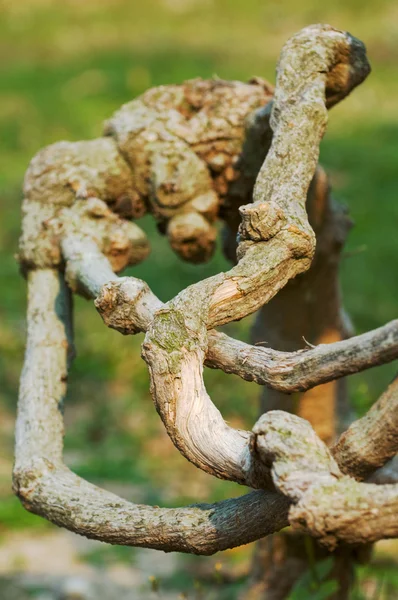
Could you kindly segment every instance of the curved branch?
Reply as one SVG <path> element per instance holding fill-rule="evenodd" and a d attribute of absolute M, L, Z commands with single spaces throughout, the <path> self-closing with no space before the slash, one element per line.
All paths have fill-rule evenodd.
<path fill-rule="evenodd" d="M 377 469 L 381 467 L 398 453 L 398 378 L 396 378 L 378 400 L 362 418 L 354 422 L 347 431 L 343 433 L 332 451 L 339 463 L 342 472 L 351 474 L 360 480 L 368 478 Z"/>
<path fill-rule="evenodd" d="M 373 542 L 383 538 L 398 537 L 398 521 L 396 517 L 398 509 L 398 485 L 379 485 L 358 482 L 342 473 L 327 447 L 317 436 L 309 423 L 300 417 L 280 411 L 270 411 L 261 417 L 253 429 L 255 436 L 255 447 L 260 457 L 271 467 L 272 477 L 277 488 L 293 501 L 289 513 L 289 523 L 317 538 L 332 550 L 340 542 L 355 544 Z"/>
<path fill-rule="evenodd" d="M 210 332 L 208 348 L 205 365 L 221 369 L 229 373 L 233 373 L 248 381 L 252 381 L 286 393 L 304 391 L 321 384 L 398 359 L 398 320 L 394 320 L 381 327 L 349 339 L 327 344 L 320 344 L 313 348 L 308 348 L 294 352 L 285 352 L 248 344 L 229 337 L 225 334 Z"/>
<path fill-rule="evenodd" d="M 26 509 L 45 518 L 55 524 L 81 535 L 107 543 L 202 555 L 210 555 L 223 550 L 249 543 L 280 530 L 288 525 L 289 499 L 280 494 L 266 491 L 256 491 L 243 496 L 211 504 L 199 504 L 176 509 L 153 507 L 129 502 L 80 478 L 68 469 L 43 459 L 38 459 L 27 464 L 14 474 L 14 489 Z"/>
<path fill-rule="evenodd" d="M 320 482 L 316 473 L 325 469 L 323 455 L 335 477 L 338 471 L 325 446 L 313 440 L 316 451 L 302 451 L 299 457 L 300 440 L 311 441 L 311 428 L 307 423 L 303 431 L 290 421 L 298 418 L 282 413 L 282 422 L 278 422 L 278 412 L 263 417 L 255 427 L 256 442 L 255 449 L 267 463 L 272 462 L 273 475 L 280 473 L 275 485 L 287 496 L 273 492 L 259 491 L 211 505 L 199 505 L 176 509 L 158 508 L 132 504 L 79 478 L 62 464 L 62 445 L 63 431 L 62 404 L 66 389 L 67 364 L 72 355 L 69 293 L 60 274 L 50 269 L 29 272 L 28 341 L 21 384 L 16 431 L 16 451 L 13 488 L 27 509 L 77 533 L 106 542 L 201 554 L 208 554 L 253 541 L 287 526 L 290 503 L 301 498 L 296 492 L 304 486 L 296 484 L 303 469 L 300 461 L 304 456 L 308 473 L 304 478 L 304 485 Z M 353 542 L 368 541 L 396 534 L 395 521 L 387 517 L 397 508 L 396 486 L 368 486 L 343 478 L 343 484 L 324 482 L 289 511 L 289 520 L 301 523 L 304 514 L 316 514 L 316 525 L 311 525 L 310 531 L 332 543 L 338 538 Z M 282 435 L 283 444 L 291 438 L 295 447 L 285 450 L 285 458 L 295 476 L 292 489 L 281 484 L 281 459 L 275 456 L 274 432 L 282 433 L 284 429 L 290 436 Z M 359 532 L 352 519 L 366 518 L 368 525 Z M 266 451 L 260 450 L 259 434 L 265 431 Z M 333 511 L 327 493 L 333 492 Z M 307 465 L 309 458 L 314 456 L 311 468 Z"/>
<path fill-rule="evenodd" d="M 84 295 L 95 300 L 95 306 L 100 313 L 106 325 L 126 335 L 146 332 L 156 312 L 165 305 L 153 293 L 145 282 L 137 278 L 129 277 L 118 277 L 113 271 L 109 261 L 100 250 L 98 246 L 90 237 L 73 234 L 64 236 L 61 242 L 62 251 L 66 266 L 65 273 L 66 279 L 72 290 L 77 290 Z"/>
<path fill-rule="evenodd" d="M 284 413 L 271 413 L 261 418 L 255 429 L 255 451 L 267 465 L 271 465 L 275 484 L 285 495 L 273 492 L 259 491 L 211 505 L 198 505 L 175 509 L 159 508 L 132 504 L 79 478 L 62 464 L 62 403 L 65 393 L 68 357 L 72 355 L 69 294 L 61 275 L 52 269 L 29 272 L 28 342 L 21 386 L 16 433 L 16 457 L 14 473 L 14 489 L 26 508 L 58 525 L 85 536 L 110 543 L 200 554 L 208 554 L 253 541 L 287 526 L 289 522 L 305 528 L 331 546 L 341 539 L 354 543 L 397 535 L 395 520 L 390 517 L 397 508 L 397 486 L 384 487 L 360 484 L 342 475 L 328 452 L 305 421 Z M 357 528 L 358 519 L 364 519 L 367 527 Z"/>
<path fill-rule="evenodd" d="M 28 510 L 44 517 L 57 525 L 88 537 L 115 544 L 141 546 L 169 551 L 209 554 L 253 541 L 286 526 L 289 500 L 279 493 L 262 491 L 250 493 L 242 497 L 213 504 L 194 505 L 185 508 L 169 509 L 133 504 L 82 479 L 65 467 L 62 462 L 63 428 L 62 405 L 66 390 L 68 356 L 71 358 L 70 295 L 61 274 L 51 269 L 31 271 L 28 275 L 29 296 L 28 309 L 28 341 L 21 383 L 16 428 L 16 449 L 13 479 L 15 492 Z"/>
<path fill-rule="evenodd" d="M 284 352 L 245 343 L 212 329 L 209 334 L 205 365 L 262 385 L 287 393 L 307 390 L 318 385 L 377 366 L 388 363 L 398 358 L 398 320 L 394 320 L 381 327 L 346 340 L 328 344 L 322 344 L 294 352 Z M 106 325 L 126 335 L 147 331 L 157 311 L 164 306 L 144 281 L 133 277 L 119 277 L 114 273 L 108 260 L 90 238 L 76 234 L 66 236 L 61 243 L 66 266 L 66 277 L 72 288 L 95 300 L 95 304 Z"/>
<path fill-rule="evenodd" d="M 333 546 L 339 541 L 370 541 L 398 533 L 391 515 L 397 507 L 397 487 L 382 488 L 353 481 L 343 475 L 327 449 L 305 426 L 296 432 L 297 425 L 272 414 L 264 416 L 253 432 L 233 430 L 226 424 L 204 389 L 202 369 L 208 346 L 208 329 L 248 315 L 277 293 L 289 280 L 309 267 L 316 243 L 305 212 L 306 193 L 318 159 L 318 148 L 326 123 L 326 107 L 338 101 L 365 77 L 369 69 L 362 45 L 352 37 L 324 25 L 305 29 L 287 43 L 282 53 L 271 122 L 275 132 L 272 146 L 258 178 L 254 194 L 254 203 L 241 208 L 239 263 L 232 270 L 189 288 L 164 307 L 140 280 L 118 280 L 93 240 L 79 237 L 77 219 L 62 243 L 68 281 L 86 294 L 98 296 L 97 306 L 112 304 L 122 285 L 128 296 L 122 303 L 128 314 L 119 314 L 121 328 L 127 319 L 137 331 L 148 330 L 143 351 L 150 370 L 153 396 L 171 439 L 190 461 L 213 475 L 258 487 L 276 486 L 284 495 L 262 491 L 214 505 L 199 505 L 176 510 L 133 505 L 78 478 L 62 464 L 62 400 L 65 390 L 70 330 L 68 295 L 62 277 L 52 269 L 29 272 L 28 346 L 21 386 L 16 440 L 15 491 L 29 510 L 43 515 L 55 523 L 85 535 L 108 542 L 206 554 L 257 539 L 286 525 L 290 501 L 289 520 Z M 340 516 L 347 508 L 357 521 L 379 512 L 361 535 L 350 517 Z M 324 498 L 331 492 L 338 510 L 331 514 Z M 290 76 L 300 70 L 303 83 Z M 294 444 L 288 441 L 294 430 Z M 243 509 L 245 520 L 238 519 Z M 98 202 L 93 208 L 103 210 Z"/>
<path fill-rule="evenodd" d="M 328 96 L 345 95 L 366 76 L 369 70 L 363 47 L 348 35 L 326 26 L 314 26 L 305 29 L 287 43 L 281 54 L 271 122 L 274 134 L 270 150 L 258 176 L 254 192 L 254 203 L 240 208 L 242 223 L 239 232 L 238 265 L 228 272 L 208 279 L 186 289 L 157 313 L 146 335 L 142 353 L 150 371 L 152 396 L 170 437 L 182 454 L 197 466 L 210 474 L 262 489 L 269 484 L 269 471 L 252 451 L 250 432 L 236 430 L 228 426 L 206 392 L 203 381 L 203 365 L 208 344 L 207 330 L 230 321 L 241 319 L 259 308 L 277 293 L 289 280 L 309 268 L 315 247 L 314 235 L 309 225 L 305 209 L 306 195 L 317 164 L 320 144 L 327 122 L 326 104 Z M 346 73 L 346 77 L 335 79 L 336 70 Z"/>

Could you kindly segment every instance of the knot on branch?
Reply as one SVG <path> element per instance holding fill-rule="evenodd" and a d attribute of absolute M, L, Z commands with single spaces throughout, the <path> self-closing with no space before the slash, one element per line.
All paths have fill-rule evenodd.
<path fill-rule="evenodd" d="M 239 227 L 239 240 L 250 240 L 255 242 L 262 241 L 266 241 L 275 236 L 286 224 L 286 217 L 282 210 L 277 205 L 265 201 L 246 205 L 240 207 L 239 211 L 241 218 L 241 223 Z"/>
<path fill-rule="evenodd" d="M 106 325 L 120 332 L 124 335 L 135 334 L 147 329 L 152 318 L 152 314 L 151 297 L 154 297 L 147 284 L 143 281 L 136 278 L 126 278 L 119 278 L 118 281 L 111 281 L 102 286 L 101 290 L 95 301 L 95 305 Z M 156 300 L 156 304 L 161 305 L 160 301 Z"/>
<path fill-rule="evenodd" d="M 181 85 L 162 86 L 147 91 L 139 98 L 126 104 L 112 116 L 105 126 L 105 134 L 114 138 L 121 153 L 125 157 L 133 172 L 137 192 L 157 221 L 160 231 L 167 234 L 173 250 L 184 260 L 195 263 L 209 260 L 214 250 L 216 233 L 212 225 L 218 216 L 226 218 L 228 214 L 237 210 L 236 203 L 231 201 L 232 190 L 243 178 L 239 164 L 246 133 L 245 125 L 248 115 L 268 103 L 272 97 L 272 86 L 263 80 L 257 78 L 246 84 L 215 79 L 206 81 L 199 79 L 188 81 Z"/>
<path fill-rule="evenodd" d="M 364 47 L 352 37 L 327 26 L 315 26 L 302 31 L 285 45 L 279 64 L 277 90 L 271 107 L 257 112 L 271 97 L 271 89 L 259 79 L 247 84 L 200 80 L 151 90 L 116 113 L 107 126 L 108 138 L 72 144 L 62 143 L 44 150 L 33 160 L 26 176 L 21 261 L 32 269 L 29 275 L 28 349 L 22 382 L 17 430 L 15 490 L 28 508 L 69 529 L 109 542 L 203 552 L 254 539 L 270 531 L 263 523 L 264 508 L 278 504 L 278 514 L 271 524 L 271 531 L 287 525 L 286 511 L 291 502 L 290 522 L 332 546 L 340 540 L 357 541 L 356 521 L 376 514 L 382 505 L 388 518 L 397 507 L 397 489 L 378 496 L 374 486 L 364 486 L 341 473 L 332 455 L 305 420 L 278 411 L 262 416 L 252 432 L 230 428 L 206 392 L 202 372 L 209 341 L 208 330 L 244 317 L 259 309 L 293 278 L 309 268 L 316 242 L 305 209 L 310 182 L 321 187 L 326 199 L 325 182 L 313 179 L 327 119 L 326 109 L 347 93 L 368 74 Z M 194 507 L 178 511 L 132 505 L 76 477 L 62 465 L 62 414 L 71 321 L 70 291 L 60 270 L 64 269 L 71 289 L 96 298 L 96 306 L 106 324 L 125 334 L 147 331 L 142 353 L 148 365 L 154 403 L 174 444 L 188 460 L 212 475 L 262 489 L 253 499 L 232 501 L 221 508 Z M 254 128 L 246 155 L 261 145 L 261 158 L 268 154 L 256 180 L 253 204 L 241 207 L 239 262 L 234 268 L 187 288 L 164 307 L 143 281 L 131 278 L 117 279 L 113 273 L 146 257 L 149 248 L 144 234 L 128 220 L 150 210 L 175 251 L 184 259 L 197 263 L 210 257 L 215 243 L 214 219 L 227 216 L 239 188 L 246 191 L 259 167 L 258 156 L 239 161 L 247 123 Z M 203 523 L 201 538 L 214 534 L 215 544 L 201 545 L 194 536 Z M 254 519 L 246 512 L 242 533 L 238 509 L 253 506 Z M 368 542 L 381 536 L 372 522 L 366 532 Z M 270 495 L 263 490 L 276 487 L 280 493 Z M 231 507 L 223 535 L 222 522 Z M 397 533 L 387 522 L 387 533 Z M 54 458 L 55 465 L 40 456 Z"/>
<path fill-rule="evenodd" d="M 212 225 L 219 215 L 224 219 L 228 212 L 236 212 L 236 202 L 232 207 L 229 197 L 232 186 L 242 178 L 238 164 L 246 134 L 245 123 L 248 115 L 268 103 L 272 97 L 272 86 L 259 77 L 246 84 L 215 79 L 207 81 L 197 79 L 178 85 L 163 86 L 149 90 L 141 97 L 123 106 L 106 124 L 104 138 L 89 141 L 56 143 L 40 151 L 33 159 L 26 173 L 24 188 L 25 197 L 23 230 L 20 245 L 20 261 L 26 268 L 45 268 L 61 264 L 58 235 L 48 228 L 48 224 L 64 207 L 72 207 L 76 201 L 94 197 L 103 200 L 112 211 L 124 220 L 136 219 L 150 211 L 156 220 L 160 231 L 168 235 L 172 248 L 184 260 L 196 263 L 208 260 L 214 251 L 216 232 Z"/>
<path fill-rule="evenodd" d="M 337 464 L 331 455 L 327 447 L 316 434 L 309 422 L 295 415 L 279 411 L 270 411 L 260 417 L 253 429 L 255 437 L 255 448 L 265 462 L 271 469 L 273 480 L 277 488 L 283 493 L 295 501 L 299 500 L 311 486 L 326 482 L 334 481 L 342 476 Z"/>
<path fill-rule="evenodd" d="M 117 272 L 129 265 L 136 264 L 146 258 L 149 252 L 149 245 L 145 234 L 137 225 L 118 216 L 109 206 L 116 198 L 133 192 L 130 170 L 118 153 L 112 140 L 95 140 L 92 142 L 60 143 L 43 150 L 34 158 L 27 172 L 25 180 L 25 191 L 26 197 L 23 207 L 24 214 L 19 259 L 24 268 L 44 268 L 61 266 L 63 261 L 61 245 L 66 236 L 78 236 L 94 241 L 110 261 L 113 269 Z M 78 289 L 72 273 L 70 273 L 70 282 L 74 291 Z"/>
<path fill-rule="evenodd" d="M 86 200 L 77 200 L 72 207 L 62 209 L 50 224 L 60 240 L 74 237 L 89 239 L 95 242 L 100 250 L 109 260 L 114 271 L 119 272 L 129 265 L 138 264 L 148 256 L 150 249 L 146 235 L 135 223 L 121 219 L 101 200 L 97 198 L 91 197 Z"/>
<path fill-rule="evenodd" d="M 228 272 L 205 280 L 183 291 L 162 310 L 157 313 L 146 336 L 143 355 L 148 365 L 151 377 L 151 387 L 155 403 L 171 438 L 186 457 L 207 472 L 261 488 L 269 475 L 253 452 L 250 432 L 240 432 L 227 425 L 207 394 L 203 381 L 203 365 L 209 329 L 249 315 L 270 300 L 289 280 L 308 269 L 315 250 L 315 235 L 308 221 L 306 210 L 307 193 L 317 165 L 319 147 L 327 122 L 325 89 L 329 71 L 336 63 L 337 46 L 347 41 L 347 34 L 322 26 L 306 29 L 285 45 L 278 68 L 278 79 L 273 103 L 271 124 L 274 130 L 271 146 L 257 178 L 252 204 L 241 207 L 240 243 L 237 254 L 239 264 Z M 328 481 L 331 476 L 330 464 L 322 466 L 322 477 Z M 306 480 L 303 489 L 310 484 L 311 475 L 305 474 Z M 286 479 L 286 489 L 293 490 Z M 178 311 L 182 319 L 174 318 Z"/>

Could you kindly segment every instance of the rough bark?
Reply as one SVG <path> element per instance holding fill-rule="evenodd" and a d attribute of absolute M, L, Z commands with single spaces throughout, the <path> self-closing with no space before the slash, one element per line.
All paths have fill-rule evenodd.
<path fill-rule="evenodd" d="M 397 507 L 397 486 L 374 486 L 351 479 L 349 463 L 346 476 L 306 421 L 277 411 L 261 418 L 252 432 L 235 430 L 227 425 L 204 389 L 202 370 L 213 338 L 217 359 L 232 343 L 211 329 L 252 313 L 277 294 L 289 280 L 309 269 L 315 249 L 315 237 L 305 209 L 307 191 L 314 174 L 329 107 L 347 95 L 370 72 L 363 45 L 349 35 L 327 26 L 313 26 L 292 37 L 282 51 L 274 100 L 267 110 L 253 113 L 270 97 L 270 88 L 258 79 L 249 84 L 199 81 L 152 90 L 117 113 L 106 127 L 109 138 L 73 144 L 63 143 L 44 150 L 32 162 L 25 181 L 25 214 L 20 256 L 29 284 L 28 339 L 17 420 L 14 487 L 26 508 L 76 532 L 109 542 L 205 554 L 260 538 L 291 523 L 332 548 L 342 542 L 369 541 L 397 534 L 397 525 L 390 516 Z M 170 510 L 131 504 L 78 478 L 62 464 L 62 408 L 71 344 L 70 298 L 64 275 L 72 290 L 94 298 L 106 321 L 125 333 L 146 332 L 143 354 L 149 366 L 153 398 L 168 432 L 178 449 L 193 463 L 213 475 L 255 487 L 261 491 L 213 505 L 202 505 Z M 254 168 L 239 158 L 245 133 L 245 119 L 250 112 L 260 119 L 259 137 L 264 136 L 267 121 L 273 130 L 272 143 L 256 182 L 252 203 L 240 207 L 238 264 L 232 269 L 187 289 L 163 306 L 144 283 L 134 278 L 117 278 L 115 272 L 142 259 L 149 249 L 144 235 L 125 218 L 137 217 L 149 208 L 181 257 L 196 262 L 208 258 L 214 241 L 212 226 L 220 203 L 220 213 L 227 221 L 239 180 L 246 191 Z M 393 357 L 395 340 L 373 331 L 366 343 L 384 338 L 384 350 L 351 358 L 351 370 Z M 341 365 L 341 353 L 353 351 L 354 345 L 333 347 L 327 360 Z M 320 359 L 325 382 L 330 375 L 322 348 L 310 356 L 309 362 Z M 360 533 L 356 523 L 372 514 L 373 520 Z M 309 376 L 297 382 L 293 373 L 293 385 L 314 385 Z M 326 500 L 332 493 L 336 509 L 331 512 Z M 245 355 L 236 371 L 240 373 L 249 357 Z M 302 360 L 292 356 L 293 371 Z M 378 467 L 388 457 L 386 451 L 377 463 Z"/>
<path fill-rule="evenodd" d="M 296 357 L 308 357 L 312 354 L 315 359 L 310 368 L 312 376 L 317 379 L 311 390 L 304 394 L 293 394 L 288 396 L 284 393 L 298 390 L 264 390 L 261 411 L 283 408 L 309 420 L 320 437 L 329 444 L 335 439 L 337 431 L 337 401 L 343 394 L 343 382 L 336 382 L 337 376 L 326 378 L 320 350 L 324 348 L 329 352 L 336 348 L 347 348 L 347 352 L 339 353 L 339 359 L 347 358 L 346 366 L 351 362 L 349 356 L 351 347 L 356 361 L 370 348 L 363 336 L 341 342 L 350 335 L 347 325 L 348 319 L 342 307 L 338 271 L 342 247 L 351 223 L 344 209 L 333 202 L 325 172 L 319 168 L 309 190 L 307 206 L 310 221 L 316 233 L 317 243 L 314 260 L 308 272 L 291 282 L 259 312 L 253 331 L 254 341 L 265 343 L 278 350 Z M 308 366 L 302 364 L 296 368 L 303 380 Z M 335 361 L 332 368 L 336 374 L 340 371 Z"/>
<path fill-rule="evenodd" d="M 347 335 L 347 318 L 342 308 L 338 273 L 341 251 L 351 223 L 345 211 L 332 200 L 326 173 L 319 167 L 309 189 L 307 201 L 309 220 L 315 230 L 317 243 L 314 260 L 309 271 L 290 283 L 268 304 L 263 307 L 259 313 L 253 331 L 254 340 L 265 342 L 280 351 L 291 351 L 292 355 L 300 355 L 300 349 L 310 344 L 315 346 L 307 352 L 317 354 L 320 347 L 332 348 L 349 342 L 341 342 Z M 267 563 L 255 564 L 252 576 L 251 588 L 261 590 L 264 598 L 276 600 L 285 598 L 300 576 L 309 569 L 308 537 L 293 531 L 274 535 L 272 539 L 259 541 L 260 546 L 253 558 L 254 562 L 266 559 Z M 337 435 L 339 411 L 346 407 L 345 388 L 344 382 L 331 377 L 329 382 L 314 387 L 305 393 L 288 395 L 277 389 L 265 389 L 261 399 L 261 413 L 278 408 L 296 413 L 309 421 L 320 438 L 330 445 Z M 348 596 L 353 574 L 353 564 L 354 548 L 342 547 L 333 552 L 335 567 L 330 576 L 339 581 L 339 589 L 335 597 L 341 600 Z M 325 559 L 325 549 L 315 542 L 312 547 L 313 561 Z M 317 377 L 322 373 L 322 364 L 318 361 L 311 373 Z M 299 375 L 305 378 L 305 372 Z"/>
<path fill-rule="evenodd" d="M 341 539 L 358 540 L 358 534 L 370 540 L 397 534 L 397 523 L 388 518 L 397 507 L 397 486 L 377 486 L 358 483 L 342 474 L 326 448 L 305 421 L 296 417 L 296 421 L 286 420 L 286 413 L 274 413 L 269 423 L 264 416 L 256 426 L 253 444 L 267 466 L 271 464 L 274 483 L 285 495 L 262 491 L 214 505 L 203 505 L 177 509 L 163 509 L 133 505 L 80 479 L 62 464 L 62 404 L 65 393 L 67 362 L 72 353 L 70 321 L 70 297 L 62 277 L 55 270 L 36 270 L 29 274 L 28 341 L 24 371 L 22 376 L 16 435 L 15 490 L 27 508 L 60 525 L 87 536 L 110 542 L 205 554 L 257 539 L 287 524 L 288 499 L 299 504 L 290 509 L 289 520 L 332 545 Z M 372 523 L 359 534 L 356 519 L 372 514 Z M 327 506 L 327 493 L 333 493 L 335 510 L 331 516 Z M 340 515 L 339 508 L 347 511 L 345 518 Z"/>
<path fill-rule="evenodd" d="M 329 450 L 316 434 L 308 422 L 295 415 L 289 415 L 281 411 L 271 411 L 260 417 L 253 430 L 256 437 L 254 443 L 257 450 L 266 464 L 271 465 L 271 473 L 276 488 L 293 500 L 289 513 L 289 522 L 294 527 L 309 534 L 323 543 L 327 548 L 334 549 L 341 542 L 355 543 L 359 544 L 376 541 L 382 537 L 398 537 L 398 520 L 396 516 L 398 505 L 398 485 L 379 485 L 359 482 L 343 474 Z"/>
<path fill-rule="evenodd" d="M 286 525 L 289 501 L 280 494 L 264 491 L 255 492 L 242 497 L 214 504 L 204 504 L 178 509 L 160 508 L 133 504 L 82 479 L 66 468 L 62 461 L 63 431 L 62 409 L 66 388 L 68 358 L 72 356 L 72 338 L 70 312 L 70 293 L 61 275 L 53 269 L 33 270 L 28 275 L 28 338 L 24 369 L 22 375 L 17 420 L 14 477 L 14 490 L 28 510 L 45 517 L 52 522 L 82 535 L 114 544 L 141 546 L 170 551 L 178 551 L 199 554 L 209 554 L 234 546 L 247 543 Z"/>
<path fill-rule="evenodd" d="M 235 430 L 227 425 L 205 390 L 202 371 L 208 342 L 207 330 L 251 314 L 276 295 L 288 281 L 309 268 L 315 249 L 315 236 L 308 222 L 305 206 L 307 192 L 316 168 L 320 143 L 326 127 L 328 97 L 345 96 L 354 84 L 362 80 L 369 71 L 364 51 L 346 35 L 327 27 L 310 27 L 291 39 L 282 50 L 270 122 L 273 132 L 271 147 L 257 178 L 253 196 L 253 203 L 240 208 L 242 222 L 239 229 L 238 264 L 227 273 L 210 278 L 186 289 L 157 313 L 146 335 L 143 352 L 151 377 L 151 389 L 156 407 L 174 444 L 187 459 L 210 474 L 255 487 L 264 487 L 268 482 L 268 473 L 252 451 L 250 433 Z M 348 72 L 353 69 L 355 73 L 345 79 L 346 86 L 342 88 L 340 79 L 334 81 L 337 65 Z M 291 73 L 302 73 L 299 83 Z"/>
<path fill-rule="evenodd" d="M 268 102 L 272 96 L 272 86 L 257 77 L 247 84 L 216 79 L 205 81 L 198 79 L 172 86 L 162 86 L 149 90 L 140 97 L 122 107 L 105 125 L 105 137 L 83 142 L 59 142 L 40 151 L 33 159 L 26 173 L 24 186 L 23 229 L 20 245 L 20 261 L 24 268 L 60 266 L 61 262 L 60 242 L 63 236 L 64 209 L 73 207 L 78 200 L 101 199 L 120 219 L 114 218 L 103 249 L 110 258 L 117 257 L 114 267 L 117 271 L 144 258 L 148 252 L 131 253 L 131 241 L 145 238 L 136 225 L 128 222 L 149 212 L 154 216 L 162 233 L 166 233 L 172 247 L 183 259 L 194 263 L 207 260 L 214 250 L 216 233 L 214 223 L 218 215 L 222 216 L 231 211 L 226 197 L 230 186 L 241 177 L 237 164 L 245 134 L 245 121 L 248 115 Z M 106 208 L 93 210 L 103 216 Z"/>
<path fill-rule="evenodd" d="M 321 343 L 309 348 L 301 336 L 298 344 L 307 346 L 299 350 L 289 352 L 277 350 L 259 345 L 251 345 L 232 338 L 222 333 L 211 331 L 209 335 L 209 345 L 206 357 L 206 366 L 221 369 L 227 373 L 235 374 L 247 381 L 252 381 L 287 394 L 305 391 L 313 387 L 398 359 L 398 321 L 395 320 L 379 328 L 345 340 L 328 343 Z M 260 326 L 261 312 L 254 332 L 257 344 L 270 344 L 266 339 L 268 330 Z M 318 401 L 323 402 L 322 397 Z"/>
<path fill-rule="evenodd" d="M 242 342 L 214 330 L 210 331 L 205 363 L 207 367 L 220 369 L 226 372 L 288 394 L 307 390 L 318 385 L 398 359 L 398 321 L 394 320 L 377 329 L 340 342 L 320 344 L 314 347 L 306 347 L 298 351 L 286 352 Z M 146 332 L 157 310 L 165 306 L 144 281 L 133 277 L 118 277 L 113 271 L 110 263 L 88 236 L 72 235 L 64 238 L 61 243 L 66 266 L 67 280 L 72 289 L 95 301 L 95 305 L 106 325 L 126 335 Z M 307 345 L 301 336 L 298 343 Z M 255 337 L 262 337 L 259 332 Z"/>
<path fill-rule="evenodd" d="M 366 479 L 390 459 L 394 458 L 398 451 L 398 379 L 395 379 L 364 417 L 354 422 L 342 435 L 333 449 L 334 455 L 337 459 L 342 471 L 352 474 L 358 479 Z"/>

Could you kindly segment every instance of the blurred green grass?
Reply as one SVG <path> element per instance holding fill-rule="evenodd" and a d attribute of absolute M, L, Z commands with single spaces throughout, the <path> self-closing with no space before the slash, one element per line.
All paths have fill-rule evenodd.
<path fill-rule="evenodd" d="M 22 177 L 30 159 L 39 148 L 60 139 L 78 140 L 101 135 L 101 123 L 120 105 L 150 87 L 200 76 L 247 79 L 256 74 L 274 80 L 275 61 L 285 39 L 306 24 L 322 21 L 351 31 L 366 42 L 374 71 L 368 81 L 330 115 L 330 127 L 321 149 L 321 160 L 331 175 L 336 196 L 349 206 L 356 225 L 350 236 L 341 273 L 345 302 L 359 333 L 396 317 L 398 278 L 394 276 L 397 260 L 398 74 L 398 8 L 396 0 L 333 0 L 326 5 L 317 0 L 266 2 L 253 0 L 148 0 L 144 3 L 124 0 L 65 0 L 61 3 L 54 0 L 1 0 L 0 5 L 0 278 L 2 285 L 0 304 L 0 517 L 2 529 L 43 526 L 43 521 L 24 512 L 10 494 L 10 468 L 12 457 L 12 429 L 25 335 L 25 286 L 14 259 L 19 235 Z M 140 487 L 140 501 L 176 505 L 180 503 L 216 499 L 243 492 L 238 486 L 214 480 L 187 463 L 171 445 L 152 405 L 145 366 L 139 358 L 141 338 L 125 338 L 105 328 L 91 304 L 77 298 L 76 337 L 78 356 L 72 369 L 66 412 L 66 460 L 77 472 L 93 481 L 133 484 L 132 494 Z M 131 272 L 145 280 L 164 301 L 187 285 L 228 267 L 219 250 L 209 265 L 195 267 L 179 262 L 148 220 L 143 223 L 154 243 L 151 258 Z M 250 426 L 257 416 L 258 387 L 214 371 L 205 372 L 208 389 L 229 422 Z M 358 411 L 363 413 L 395 373 L 392 365 L 353 377 L 350 382 L 351 395 Z M 230 326 L 233 334 L 248 339 L 250 322 Z"/>

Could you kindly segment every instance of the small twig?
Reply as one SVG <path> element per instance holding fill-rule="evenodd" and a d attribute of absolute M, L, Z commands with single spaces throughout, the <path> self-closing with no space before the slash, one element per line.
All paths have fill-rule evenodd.
<path fill-rule="evenodd" d="M 316 345 L 314 345 L 307 341 L 305 337 L 303 335 L 302 338 L 306 344 L 308 346 L 313 349 L 317 348 L 316 347 Z"/>

